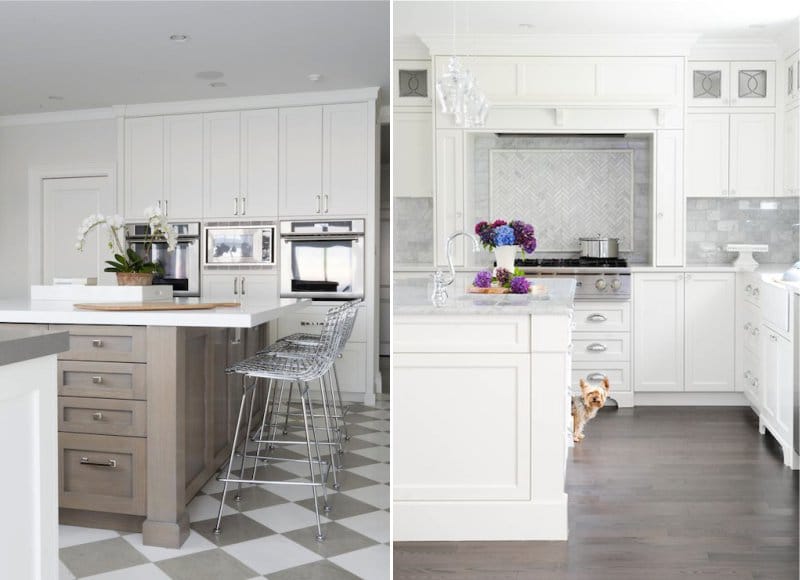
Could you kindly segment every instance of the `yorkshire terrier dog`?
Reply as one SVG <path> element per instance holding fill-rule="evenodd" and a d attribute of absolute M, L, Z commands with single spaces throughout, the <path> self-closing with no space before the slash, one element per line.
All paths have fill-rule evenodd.
<path fill-rule="evenodd" d="M 587 422 L 596 416 L 598 410 L 604 406 L 610 390 L 610 383 L 605 377 L 599 385 L 591 385 L 582 379 L 580 381 L 580 385 L 581 393 L 572 397 L 573 439 L 576 443 L 583 440 L 585 436 L 583 432 Z"/>

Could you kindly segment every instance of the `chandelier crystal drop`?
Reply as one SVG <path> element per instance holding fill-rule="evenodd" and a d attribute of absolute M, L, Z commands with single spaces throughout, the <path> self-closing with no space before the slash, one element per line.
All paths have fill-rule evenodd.
<path fill-rule="evenodd" d="M 489 108 L 488 100 L 479 88 L 476 80 L 471 72 L 463 66 L 456 56 L 452 55 L 448 63 L 447 72 L 441 75 L 436 84 L 438 102 L 443 113 L 454 115 L 456 125 L 466 127 L 484 127 Z"/>

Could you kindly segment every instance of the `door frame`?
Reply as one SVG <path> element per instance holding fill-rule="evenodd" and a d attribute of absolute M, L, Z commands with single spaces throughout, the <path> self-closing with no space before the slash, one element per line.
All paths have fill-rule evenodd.
<path fill-rule="evenodd" d="M 95 177 L 105 177 L 109 180 L 112 193 L 114 213 L 118 213 L 120 205 L 119 194 L 116 181 L 116 169 L 112 166 L 101 166 L 87 165 L 79 167 L 49 166 L 40 166 L 30 167 L 28 173 L 28 241 L 29 281 L 30 285 L 42 284 L 43 274 L 43 212 L 44 180 L 49 179 Z"/>

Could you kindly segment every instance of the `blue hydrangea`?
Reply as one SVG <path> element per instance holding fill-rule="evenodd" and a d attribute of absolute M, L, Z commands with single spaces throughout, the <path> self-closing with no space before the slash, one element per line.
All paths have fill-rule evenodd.
<path fill-rule="evenodd" d="M 515 245 L 515 234 L 513 228 L 507 225 L 504 225 L 496 228 L 494 241 L 496 246 Z"/>

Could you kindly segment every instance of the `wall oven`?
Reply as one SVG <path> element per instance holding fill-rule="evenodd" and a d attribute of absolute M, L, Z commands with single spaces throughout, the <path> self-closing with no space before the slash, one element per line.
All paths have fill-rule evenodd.
<path fill-rule="evenodd" d="M 275 266 L 275 223 L 267 222 L 225 223 L 211 222 L 205 225 L 205 268 L 210 269 L 231 267 L 240 268 Z"/>
<path fill-rule="evenodd" d="M 285 221 L 280 224 L 281 242 L 281 297 L 301 297 L 326 300 L 364 298 L 364 270 L 365 258 L 364 219 L 342 220 Z"/>
<path fill-rule="evenodd" d="M 176 230 L 178 235 L 176 250 L 168 253 L 166 239 L 156 239 L 147 253 L 145 239 L 149 232 L 149 224 L 127 224 L 125 229 L 127 246 L 144 258 L 161 264 L 164 269 L 163 274 L 154 276 L 153 284 L 165 284 L 173 286 L 173 295 L 178 296 L 187 296 L 191 297 L 200 296 L 200 226 L 199 222 L 169 224 Z"/>

